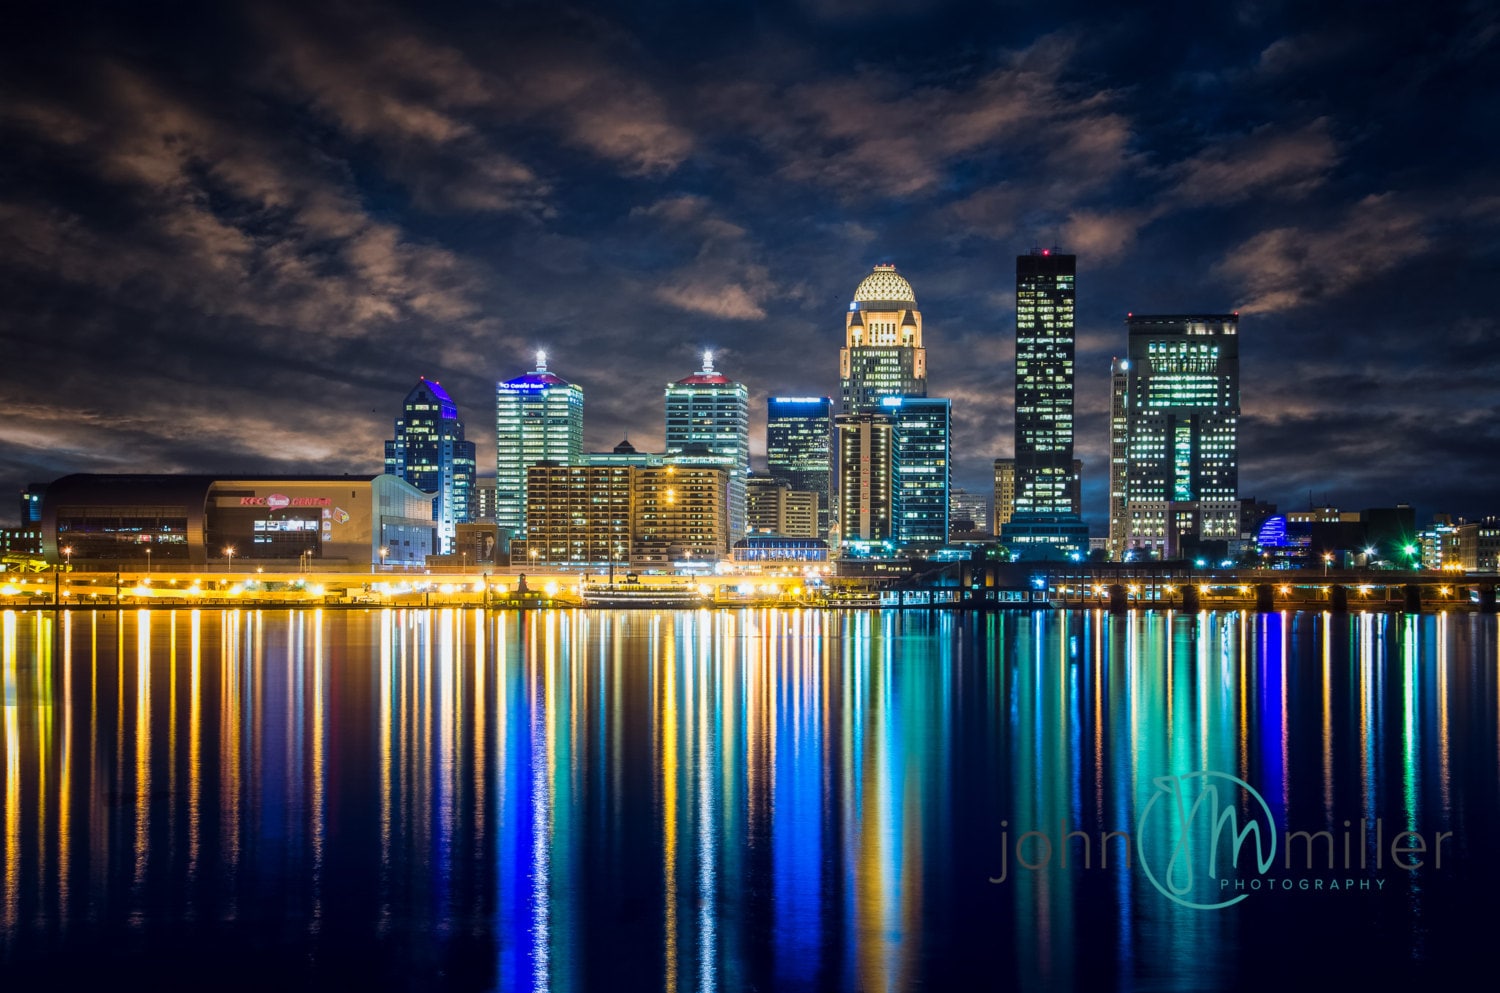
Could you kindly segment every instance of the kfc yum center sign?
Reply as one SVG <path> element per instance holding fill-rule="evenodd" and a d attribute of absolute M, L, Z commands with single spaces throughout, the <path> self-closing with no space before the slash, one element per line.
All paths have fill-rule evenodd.
<path fill-rule="evenodd" d="M 331 497 L 291 497 L 281 494 L 272 494 L 264 497 L 258 496 L 241 497 L 239 506 L 249 506 L 266 507 L 270 509 L 282 509 L 288 507 L 323 507 L 331 505 Z"/>

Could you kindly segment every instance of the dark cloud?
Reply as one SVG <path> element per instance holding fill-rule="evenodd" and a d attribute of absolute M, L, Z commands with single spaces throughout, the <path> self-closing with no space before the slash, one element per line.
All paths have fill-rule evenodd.
<path fill-rule="evenodd" d="M 441 379 L 459 402 L 481 451 L 493 450 L 493 383 L 530 366 L 535 348 L 587 391 L 587 445 L 660 444 L 662 387 L 697 367 L 702 348 L 750 387 L 757 422 L 769 393 L 834 393 L 844 307 L 871 263 L 892 259 L 913 282 L 926 318 L 932 393 L 954 399 L 957 482 L 986 492 L 993 458 L 1011 453 L 1014 255 L 1045 243 L 1079 253 L 1078 441 L 1091 517 L 1103 519 L 1109 357 L 1123 351 L 1126 311 L 1242 310 L 1243 492 L 1288 503 L 1327 493 L 1355 507 L 1404 501 L 1470 515 L 1498 510 L 1494 383 L 1500 368 L 1490 291 L 1500 264 L 1500 182 L 1492 168 L 1500 107 L 1492 77 L 1498 18 L 1483 4 L 1415 8 L 1257 3 L 1203 9 L 1172 23 L 1116 5 L 770 3 L 729 7 L 662 2 L 636 6 L 229 4 L 24 10 L 0 45 L 0 349 L 0 474 L 12 487 L 77 470 L 363 471 L 377 466 L 396 406 L 418 374 Z"/>

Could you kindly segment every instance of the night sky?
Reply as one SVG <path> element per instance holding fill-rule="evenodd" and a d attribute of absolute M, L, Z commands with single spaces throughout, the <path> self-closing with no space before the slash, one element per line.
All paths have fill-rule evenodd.
<path fill-rule="evenodd" d="M 891 260 L 911 280 L 924 316 L 931 394 L 954 400 L 956 484 L 989 493 L 991 459 L 1011 454 L 1014 257 L 1039 244 L 1078 254 L 1078 455 L 1085 460 L 1085 510 L 1100 534 L 1105 520 L 1109 358 L 1125 351 L 1125 313 L 1240 310 L 1242 343 L 1241 492 L 1294 508 L 1326 499 L 1349 509 L 1412 502 L 1420 515 L 1500 513 L 1497 288 L 1500 284 L 1500 14 L 1493 4 L 1242 2 L 1184 4 L 883 2 L 390 5 L 227 2 L 208 4 L 28 4 L 8 9 L 0 64 L 0 479 L 11 491 L 73 471 L 376 472 L 400 402 L 420 374 L 440 380 L 459 404 L 484 473 L 493 473 L 493 384 L 524 371 L 545 346 L 552 370 L 586 389 L 586 449 L 662 444 L 662 386 L 697 369 L 702 348 L 751 390 L 753 451 L 761 456 L 767 394 L 836 394 L 844 310 L 870 265 Z"/>

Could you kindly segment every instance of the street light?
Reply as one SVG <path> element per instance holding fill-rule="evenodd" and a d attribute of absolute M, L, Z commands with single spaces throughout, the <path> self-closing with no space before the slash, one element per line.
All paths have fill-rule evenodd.
<path fill-rule="evenodd" d="M 60 550 L 64 556 L 68 571 L 71 571 L 71 556 L 73 549 L 69 546 L 64 546 Z"/>
<path fill-rule="evenodd" d="M 151 561 L 152 550 L 150 546 L 148 545 L 145 550 L 148 566 L 148 574 L 151 573 Z"/>
<path fill-rule="evenodd" d="M 381 565 L 381 571 L 384 572 L 386 565 L 386 560 L 389 553 L 389 549 L 386 545 L 379 548 L 379 554 Z"/>
<path fill-rule="evenodd" d="M 1330 553 L 1324 553 L 1323 560 L 1325 567 L 1325 578 L 1329 574 L 1329 570 L 1334 556 Z"/>
<path fill-rule="evenodd" d="M 235 549 L 234 546 L 226 546 L 223 551 L 227 558 L 228 559 L 227 572 L 232 572 L 232 560 L 235 553 Z"/>

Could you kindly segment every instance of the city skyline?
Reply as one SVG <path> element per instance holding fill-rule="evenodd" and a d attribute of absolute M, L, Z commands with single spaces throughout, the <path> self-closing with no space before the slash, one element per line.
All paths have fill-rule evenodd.
<path fill-rule="evenodd" d="M 544 346 L 590 395 L 584 450 L 606 450 L 627 433 L 643 451 L 663 448 L 659 419 L 639 412 L 652 391 L 708 348 L 747 385 L 757 466 L 767 395 L 837 395 L 828 363 L 853 280 L 891 261 L 918 286 L 932 362 L 927 392 L 953 399 L 954 486 L 986 491 L 994 459 L 1012 455 L 1011 259 L 1033 247 L 1058 246 L 1078 257 L 1076 456 L 1084 461 L 1083 513 L 1098 536 L 1106 523 L 1110 359 L 1125 354 L 1125 313 L 1242 312 L 1240 493 L 1292 507 L 1325 501 L 1353 508 L 1398 503 L 1475 518 L 1495 510 L 1493 385 L 1500 340 L 1484 289 L 1494 271 L 1500 183 L 1493 174 L 1493 86 L 1481 68 L 1497 37 L 1494 12 L 1448 4 L 1422 11 L 1246 6 L 1195 12 L 1166 32 L 1146 13 L 1072 11 L 804 3 L 723 10 L 461 12 L 388 6 L 365 18 L 348 9 L 243 4 L 150 19 L 103 7 L 63 24 L 60 12 L 22 11 L 0 62 L 9 157 L 0 185 L 3 369 L 0 480 L 17 490 L 76 471 L 286 472 L 375 471 L 394 402 L 423 374 L 451 391 L 480 452 L 495 450 L 485 395 Z M 1401 82 L 1382 91 L 1360 82 L 1378 72 Z"/>

